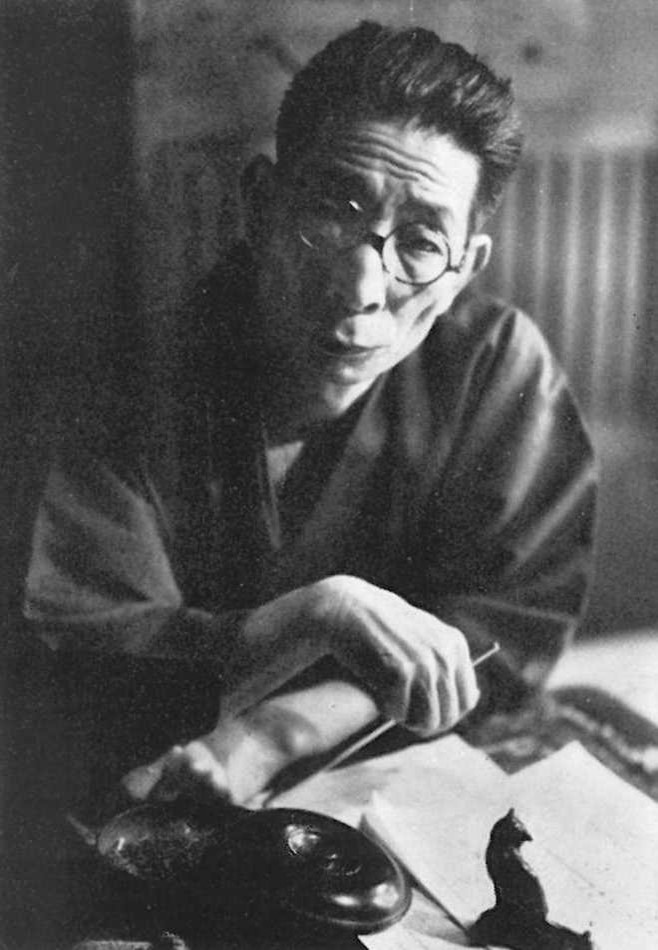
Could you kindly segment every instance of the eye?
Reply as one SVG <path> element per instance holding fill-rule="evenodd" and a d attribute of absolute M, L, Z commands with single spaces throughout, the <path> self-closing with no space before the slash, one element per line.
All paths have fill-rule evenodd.
<path fill-rule="evenodd" d="M 401 254 L 416 257 L 433 257 L 444 258 L 448 256 L 448 246 L 446 238 L 442 233 L 431 231 L 421 226 L 413 225 L 404 225 L 396 230 L 395 235 L 397 251 Z"/>
<path fill-rule="evenodd" d="M 308 246 L 319 248 L 324 246 L 335 249 L 351 246 L 358 238 L 360 230 L 363 226 L 363 214 L 358 202 L 329 194 L 316 194 L 307 197 L 302 206 L 299 221 L 299 229 L 303 240 Z"/>
<path fill-rule="evenodd" d="M 357 202 L 347 199 L 324 195 L 312 198 L 307 207 L 307 211 L 316 218 L 346 222 L 353 221 L 360 217 L 362 213 L 361 209 Z"/>
<path fill-rule="evenodd" d="M 340 202 L 325 196 L 315 197 L 307 204 L 307 211 L 312 215 L 319 218 L 336 218 L 340 216 L 341 212 Z"/>

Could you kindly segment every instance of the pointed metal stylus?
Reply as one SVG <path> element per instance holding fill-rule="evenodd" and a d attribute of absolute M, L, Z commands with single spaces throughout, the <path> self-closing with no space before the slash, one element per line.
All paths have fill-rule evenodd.
<path fill-rule="evenodd" d="M 335 768 L 398 724 L 395 720 L 390 719 L 382 721 L 378 721 L 370 731 L 360 736 L 352 743 L 337 753 L 334 757 L 323 763 L 310 773 L 301 777 L 298 781 L 290 780 L 284 784 L 279 784 L 275 781 L 266 795 L 261 801 L 261 807 L 269 807 L 272 801 L 285 791 L 298 787 L 319 775 Z M 492 646 L 473 661 L 473 667 L 477 668 L 500 650 L 500 644 L 495 641 Z"/>

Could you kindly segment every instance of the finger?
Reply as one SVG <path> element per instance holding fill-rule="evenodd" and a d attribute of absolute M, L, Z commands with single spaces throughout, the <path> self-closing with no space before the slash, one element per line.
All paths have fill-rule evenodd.
<path fill-rule="evenodd" d="M 464 668 L 463 675 L 457 679 L 457 684 L 462 715 L 465 715 L 474 709 L 481 697 L 481 692 L 475 668 L 471 663 Z"/>
<path fill-rule="evenodd" d="M 226 774 L 223 767 L 206 744 L 201 740 L 196 740 L 183 747 L 173 747 L 165 758 L 161 777 L 150 796 L 158 801 L 169 802 L 183 795 L 203 799 L 221 797 L 227 797 L 228 793 Z"/>
<path fill-rule="evenodd" d="M 361 674 L 357 673 L 372 693 L 380 711 L 387 719 L 392 719 L 404 726 L 408 725 L 411 710 L 413 706 L 413 696 L 418 674 L 417 666 L 411 658 L 403 654 L 382 651 L 377 654 L 378 665 L 373 671 L 373 663 L 365 664 L 365 671 Z"/>
<path fill-rule="evenodd" d="M 190 779 L 195 787 L 202 787 L 215 795 L 224 797 L 228 795 L 228 781 L 226 769 L 214 754 L 205 739 L 190 742 L 185 748 Z"/>
<path fill-rule="evenodd" d="M 457 657 L 453 660 L 453 664 L 448 666 L 438 685 L 439 704 L 441 711 L 441 731 L 453 728 L 477 704 L 480 694 L 475 671 L 469 656 L 459 648 Z"/>
<path fill-rule="evenodd" d="M 127 773 L 120 781 L 120 785 L 132 801 L 144 801 L 148 799 L 153 789 L 162 777 L 166 756 L 163 756 L 149 764 L 139 766 Z"/>
<path fill-rule="evenodd" d="M 456 680 L 452 672 L 441 677 L 437 683 L 437 691 L 440 723 L 437 731 L 441 733 L 449 730 L 455 726 L 461 718 L 461 706 L 459 692 Z"/>
<path fill-rule="evenodd" d="M 406 724 L 407 728 L 424 738 L 439 734 L 453 728 L 478 702 L 480 693 L 475 672 L 467 647 L 460 634 L 452 643 L 447 637 L 441 653 L 433 652 L 431 659 L 424 659 L 412 688 L 412 698 Z"/>
<path fill-rule="evenodd" d="M 455 667 L 455 690 L 457 698 L 460 718 L 470 712 L 477 704 L 481 696 L 476 668 L 465 640 L 463 637 L 458 643 L 459 650 L 457 663 Z"/>
<path fill-rule="evenodd" d="M 443 716 L 440 701 L 438 683 L 444 674 L 435 656 L 430 656 L 417 666 L 416 673 L 409 692 L 409 701 L 404 726 L 419 737 L 426 738 L 439 733 L 442 729 Z"/>
<path fill-rule="evenodd" d="M 441 674 L 433 651 L 428 648 L 412 652 L 399 649 L 393 643 L 388 651 L 380 650 L 374 655 L 372 651 L 352 652 L 350 667 L 373 697 L 380 713 L 387 719 L 392 719 L 405 728 L 423 737 L 440 731 L 441 712 L 436 683 Z"/>
<path fill-rule="evenodd" d="M 160 778 L 151 790 L 150 798 L 155 801 L 165 803 L 175 801 L 185 789 L 187 784 L 186 777 L 187 771 L 184 747 L 177 745 L 171 748 L 163 758 Z"/>

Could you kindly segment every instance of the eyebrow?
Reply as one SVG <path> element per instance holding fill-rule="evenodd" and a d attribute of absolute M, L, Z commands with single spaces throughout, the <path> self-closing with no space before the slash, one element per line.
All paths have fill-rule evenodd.
<path fill-rule="evenodd" d="M 363 198 L 375 201 L 377 197 L 367 180 L 351 168 L 343 168 L 340 163 L 336 163 L 331 157 L 320 163 L 315 167 L 319 173 L 327 176 L 324 182 L 314 182 L 313 189 L 321 189 L 327 186 L 333 186 L 347 198 L 352 197 L 356 199 Z M 419 220 L 427 224 L 434 230 L 442 233 L 446 232 L 446 224 L 454 223 L 455 217 L 453 211 L 448 207 L 443 205 L 439 206 L 428 202 L 417 196 L 411 196 L 400 206 L 403 211 L 410 209 L 420 212 L 409 220 Z"/>
<path fill-rule="evenodd" d="M 340 140 L 345 153 L 358 163 L 361 158 L 373 158 L 378 159 L 388 157 L 393 166 L 398 166 L 401 174 L 411 171 L 433 182 L 435 176 L 435 167 L 432 161 L 425 157 L 416 156 L 411 160 L 406 152 L 388 139 L 375 131 L 364 132 L 353 132 L 344 136 Z M 396 174 L 394 167 L 391 173 Z"/>
<path fill-rule="evenodd" d="M 455 216 L 452 210 L 448 206 L 431 204 L 418 197 L 412 197 L 402 205 L 402 210 L 409 206 L 421 211 L 420 218 L 430 225 L 435 230 L 444 232 L 446 223 L 454 223 Z"/>

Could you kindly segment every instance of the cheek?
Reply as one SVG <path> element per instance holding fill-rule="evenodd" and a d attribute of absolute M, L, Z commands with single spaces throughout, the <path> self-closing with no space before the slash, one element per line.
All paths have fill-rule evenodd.
<path fill-rule="evenodd" d="M 418 292 L 408 299 L 389 299 L 388 308 L 395 320 L 401 345 L 409 344 L 422 341 L 433 325 L 437 317 L 442 311 L 441 307 L 442 301 L 434 294 L 429 294 L 428 290 Z"/>
<path fill-rule="evenodd" d="M 271 245 L 266 259 L 262 260 L 259 275 L 259 306 L 264 342 L 267 348 L 279 354 L 303 351 L 309 337 L 314 331 L 315 326 L 322 318 L 322 275 L 317 273 L 312 264 L 296 253 L 290 253 L 287 247 Z"/>
<path fill-rule="evenodd" d="M 294 308 L 307 305 L 309 301 L 317 300 L 322 278 L 315 261 L 310 259 L 297 240 L 288 241 L 282 240 L 271 244 L 265 263 L 267 274 L 266 282 L 270 301 L 276 300 L 285 306 Z"/>
<path fill-rule="evenodd" d="M 262 260 L 258 275 L 258 287 L 259 309 L 262 319 L 268 326 L 278 328 L 277 335 L 281 335 L 281 328 L 286 326 L 292 313 L 296 310 L 295 304 L 298 296 L 298 282 L 295 270 L 290 264 L 286 255 L 276 253 L 272 251 L 266 258 Z M 286 320 L 281 319 L 285 314 Z"/>
<path fill-rule="evenodd" d="M 419 290 L 410 297 L 403 299 L 399 297 L 390 300 L 389 308 L 395 315 L 397 321 L 406 337 L 421 342 L 430 330 L 437 319 L 446 313 L 450 309 L 459 289 L 451 279 L 453 275 L 447 275 L 448 279 L 424 289 Z"/>

